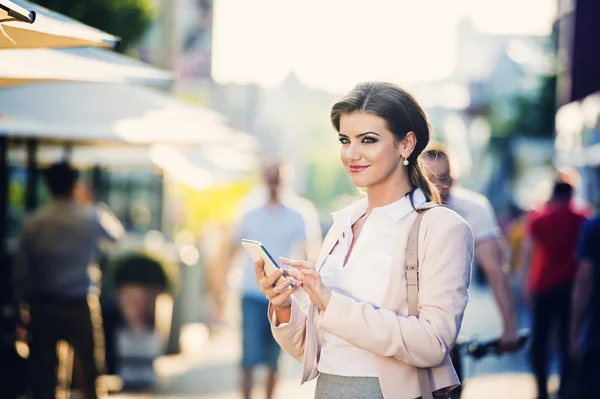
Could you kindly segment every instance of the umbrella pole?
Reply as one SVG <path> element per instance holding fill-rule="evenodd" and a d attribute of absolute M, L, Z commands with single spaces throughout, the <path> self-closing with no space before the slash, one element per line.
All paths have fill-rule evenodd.
<path fill-rule="evenodd" d="M 25 207 L 26 211 L 32 211 L 36 209 L 38 204 L 38 181 L 39 175 L 37 161 L 38 140 L 32 139 L 27 141 L 27 182 L 25 196 Z"/>
<path fill-rule="evenodd" d="M 6 240 L 8 229 L 9 180 L 8 165 L 8 139 L 5 135 L 0 138 L 0 262 L 5 266 L 6 254 Z"/>
<path fill-rule="evenodd" d="M 159 197 L 158 200 L 158 224 L 157 229 L 162 232 L 165 224 L 164 222 L 165 216 L 164 211 L 165 191 L 164 193 L 165 188 L 164 181 L 164 172 L 161 170 L 159 173 L 157 180 L 158 180 L 157 185 L 158 186 L 157 193 Z"/>
<path fill-rule="evenodd" d="M 96 165 L 92 168 L 91 183 L 92 189 L 96 202 L 105 202 L 104 183 L 104 174 L 100 166 L 101 165 Z"/>
<path fill-rule="evenodd" d="M 64 161 L 71 163 L 72 157 L 73 148 L 71 143 L 67 143 L 69 144 L 65 144 L 63 150 L 63 157 Z"/>

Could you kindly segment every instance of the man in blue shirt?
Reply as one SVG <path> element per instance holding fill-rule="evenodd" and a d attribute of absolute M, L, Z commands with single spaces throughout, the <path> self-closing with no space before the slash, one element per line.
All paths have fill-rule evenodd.
<path fill-rule="evenodd" d="M 269 195 L 267 201 L 247 211 L 239 224 L 235 238 L 234 248 L 239 248 L 241 238 L 251 239 L 261 242 L 276 260 L 279 256 L 299 258 L 306 257 L 305 234 L 305 224 L 300 213 L 283 204 L 280 197 L 281 193 L 281 166 L 279 162 L 273 161 L 267 164 L 264 169 L 264 179 Z M 241 286 L 242 294 L 242 333 L 243 337 L 242 348 L 242 390 L 245 399 L 250 398 L 253 384 L 253 371 L 256 366 L 265 365 L 269 368 L 266 390 L 268 399 L 273 397 L 277 376 L 277 363 L 280 352 L 280 348 L 271 334 L 267 313 L 269 303 L 261 292 L 256 282 L 255 269 L 250 256 L 246 255 Z"/>
<path fill-rule="evenodd" d="M 595 397 L 597 388 L 594 383 L 600 380 L 600 215 L 585 223 L 580 236 L 578 255 L 579 265 L 574 286 L 571 319 L 571 353 L 573 360 L 579 363 L 579 380 L 573 384 L 581 389 L 577 397 Z"/>
<path fill-rule="evenodd" d="M 15 302 L 18 308 L 22 303 L 29 303 L 31 312 L 31 387 L 34 399 L 55 398 L 57 356 L 56 347 L 58 341 L 65 340 L 73 347 L 81 365 L 82 388 L 85 399 L 96 399 L 96 381 L 98 371 L 95 354 L 94 329 L 92 319 L 101 317 L 91 313 L 87 298 L 92 283 L 88 272 L 100 239 L 114 241 L 125 232 L 118 221 L 107 214 L 100 217 L 97 213 L 87 211 L 74 202 L 74 190 L 79 174 L 65 162 L 51 165 L 45 172 L 44 177 L 52 198 L 49 204 L 28 217 L 24 224 L 18 252 L 15 259 Z"/>

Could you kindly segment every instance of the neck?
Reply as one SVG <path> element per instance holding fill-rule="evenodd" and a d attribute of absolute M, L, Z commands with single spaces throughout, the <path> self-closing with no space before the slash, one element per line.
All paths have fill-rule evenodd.
<path fill-rule="evenodd" d="M 373 208 L 384 206 L 400 200 L 412 190 L 412 186 L 407 179 L 399 179 L 400 183 L 396 182 L 390 182 L 395 184 L 384 183 L 367 188 L 368 204 L 369 209 L 368 214 Z"/>
<path fill-rule="evenodd" d="M 270 191 L 269 194 L 269 198 L 267 203 L 270 207 L 279 205 L 280 201 L 279 200 L 279 195 L 277 191 Z"/>
<path fill-rule="evenodd" d="M 448 191 L 445 195 L 441 197 L 442 204 L 447 204 L 450 198 L 450 192 Z"/>

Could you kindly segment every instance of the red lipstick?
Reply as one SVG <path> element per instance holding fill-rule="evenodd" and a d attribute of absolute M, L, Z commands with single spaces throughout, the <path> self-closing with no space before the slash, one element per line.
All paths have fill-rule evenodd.
<path fill-rule="evenodd" d="M 370 166 L 371 165 L 350 165 L 349 168 L 351 173 L 357 173 L 361 172 Z"/>

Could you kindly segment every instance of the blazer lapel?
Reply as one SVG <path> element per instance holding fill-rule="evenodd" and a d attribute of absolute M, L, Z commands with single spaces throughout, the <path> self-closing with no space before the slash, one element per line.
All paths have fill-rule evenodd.
<path fill-rule="evenodd" d="M 327 234 L 323 242 L 320 253 L 319 258 L 315 266 L 315 270 L 320 271 L 321 268 L 325 260 L 330 253 L 334 246 L 337 242 L 343 231 L 342 227 L 338 223 L 334 223 Z"/>

